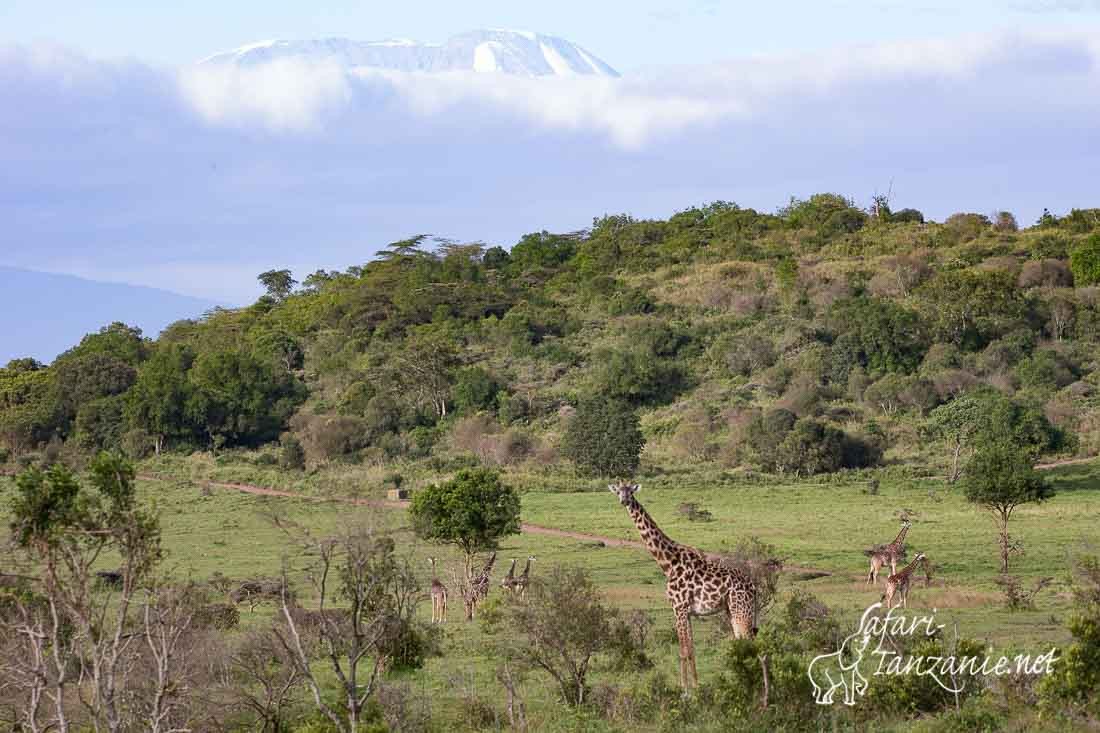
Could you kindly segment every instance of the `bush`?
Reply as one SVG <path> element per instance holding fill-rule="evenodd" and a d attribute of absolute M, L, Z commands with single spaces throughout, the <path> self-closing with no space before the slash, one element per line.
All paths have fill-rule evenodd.
<path fill-rule="evenodd" d="M 721 341 L 717 344 L 720 359 L 734 375 L 749 376 L 760 370 L 771 366 L 775 363 L 777 356 L 774 346 L 770 340 L 761 336 L 752 334 L 741 336 L 736 336 L 728 341 Z"/>
<path fill-rule="evenodd" d="M 306 456 L 311 461 L 316 463 L 348 456 L 365 447 L 371 443 L 372 431 L 376 428 L 365 419 L 352 416 L 329 416 L 300 413 L 291 420 L 291 425 Z"/>
<path fill-rule="evenodd" d="M 280 438 L 280 448 L 278 460 L 279 465 L 284 469 L 291 470 L 303 470 L 305 467 L 305 451 L 300 441 L 293 435 L 285 432 Z"/>
<path fill-rule="evenodd" d="M 1073 249 L 1070 255 L 1070 266 L 1076 286 L 1081 287 L 1100 283 L 1100 234 L 1093 234 L 1084 242 Z"/>
<path fill-rule="evenodd" d="M 580 472 L 594 476 L 625 478 L 632 477 L 637 468 L 641 451 L 645 442 L 640 430 L 638 417 L 633 409 L 627 403 L 617 400 L 603 400 L 598 398 L 585 401 L 578 405 L 576 413 L 568 422 L 561 443 L 562 453 L 574 463 Z"/>
<path fill-rule="evenodd" d="M 667 401 L 682 389 L 684 382 L 684 374 L 678 366 L 669 362 L 660 355 L 638 346 L 633 346 L 623 349 L 601 351 L 596 356 L 597 364 L 594 389 L 597 393 L 636 404 L 642 404 Z"/>
<path fill-rule="evenodd" d="M 494 405 L 496 396 L 501 387 L 491 374 L 479 367 L 470 367 L 459 372 L 454 388 L 454 404 L 460 410 L 474 411 L 488 409 Z"/>
<path fill-rule="evenodd" d="M 995 214 L 992 224 L 993 230 L 1002 233 L 1016 233 L 1019 229 L 1016 218 L 1011 212 L 1005 211 L 1000 211 Z"/>
<path fill-rule="evenodd" d="M 1073 284 L 1072 274 L 1068 266 L 1060 260 L 1055 259 L 1030 260 L 1023 265 L 1018 278 L 1018 285 L 1023 288 L 1042 287 L 1054 288 L 1059 287 L 1067 287 Z"/>
<path fill-rule="evenodd" d="M 594 655 L 612 646 L 612 624 L 618 614 L 606 605 L 598 586 L 585 568 L 556 565 L 533 579 L 525 597 L 512 595 L 500 603 L 485 606 L 482 617 L 494 654 L 524 669 L 538 669 L 551 674 L 563 701 L 572 706 L 584 705 L 588 694 L 587 672 Z"/>
<path fill-rule="evenodd" d="M 923 224 L 925 220 L 923 213 L 918 210 L 911 208 L 904 208 L 891 214 L 889 221 L 899 223 L 912 223 Z"/>
<path fill-rule="evenodd" d="M 842 467 L 844 458 L 845 436 L 842 431 L 809 418 L 804 418 L 797 421 L 777 448 L 775 463 L 780 473 L 793 473 L 798 476 L 832 472 Z"/>
<path fill-rule="evenodd" d="M 798 417 L 788 410 L 779 408 L 754 416 L 745 427 L 744 439 L 750 451 L 751 458 L 765 471 L 776 470 L 778 461 L 778 449 L 796 422 Z"/>

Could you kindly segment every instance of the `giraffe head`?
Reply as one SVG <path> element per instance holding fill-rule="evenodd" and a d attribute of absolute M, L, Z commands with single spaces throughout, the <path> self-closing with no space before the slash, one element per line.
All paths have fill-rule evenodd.
<path fill-rule="evenodd" d="M 622 481 L 617 484 L 612 484 L 607 487 L 611 492 L 617 495 L 622 505 L 626 506 L 631 502 L 635 493 L 640 489 L 640 485 L 633 483 Z"/>

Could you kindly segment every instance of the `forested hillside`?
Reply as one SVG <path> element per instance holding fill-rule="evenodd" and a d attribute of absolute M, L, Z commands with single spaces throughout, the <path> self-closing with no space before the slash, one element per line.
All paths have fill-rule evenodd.
<path fill-rule="evenodd" d="M 688 461 L 802 476 L 881 464 L 912 466 L 914 471 L 956 471 L 978 422 L 989 420 L 1011 431 L 1038 456 L 1094 454 L 1100 447 L 1096 352 L 1100 325 L 1100 210 L 1077 210 L 1020 228 L 1011 214 L 955 214 L 942 223 L 928 222 L 913 208 L 894 212 L 880 199 L 869 213 L 839 195 L 821 194 L 769 214 L 723 202 L 679 212 L 665 221 L 616 216 L 597 217 L 589 230 L 564 234 L 532 233 L 508 249 L 418 237 L 391 245 L 368 263 L 301 276 L 275 269 L 260 276 L 269 293 L 247 309 L 218 310 L 171 325 L 155 342 L 119 322 L 87 336 L 47 366 L 26 358 L 0 369 L 0 458 L 27 462 L 38 452 L 75 456 L 118 447 L 137 459 L 158 451 L 220 450 L 275 445 L 286 468 L 313 468 L 334 462 L 381 464 L 427 458 L 441 450 L 475 454 L 484 463 L 546 469 L 559 465 L 628 473 L 634 463 L 588 465 L 567 430 L 575 411 L 598 399 L 602 408 L 640 416 L 644 466 Z"/>

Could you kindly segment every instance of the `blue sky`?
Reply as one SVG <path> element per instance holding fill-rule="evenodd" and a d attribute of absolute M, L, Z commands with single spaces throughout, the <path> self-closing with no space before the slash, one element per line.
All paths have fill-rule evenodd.
<path fill-rule="evenodd" d="M 188 63 L 218 51 L 260 39 L 341 36 L 365 40 L 400 37 L 439 42 L 451 34 L 479 27 L 525 28 L 563 36 L 598 52 L 621 72 L 674 64 L 706 63 L 746 54 L 816 50 L 842 45 L 1004 30 L 1077 27 L 1100 23 L 1099 0 L 785 0 L 633 0 L 629 1 L 555 0 L 539 2 L 508 0 L 477 1 L 289 0 L 188 0 L 184 2 L 151 2 L 147 0 L 3 0 L 0 4 L 0 43 L 52 42 L 76 48 L 96 57 L 132 57 L 158 64 Z"/>
<path fill-rule="evenodd" d="M 712 0 L 609 2 L 220 2 L 0 1 L 0 266 L 153 287 L 222 303 L 244 303 L 258 294 L 255 273 L 288 266 L 297 274 L 361 264 L 389 242 L 420 233 L 509 246 L 531 230 L 575 231 L 606 212 L 656 218 L 718 198 L 772 212 L 794 197 L 833 190 L 866 207 L 874 194 L 892 189 L 895 206 L 914 206 L 937 220 L 957 211 L 1011 210 L 1026 224 L 1043 211 L 1095 206 L 1100 154 L 1100 0 L 721 2 Z M 554 34 L 576 41 L 626 74 L 622 80 L 526 79 L 492 74 L 397 76 L 291 63 L 246 70 L 196 70 L 191 61 L 253 40 L 338 35 L 367 40 L 398 36 L 433 41 L 476 27 L 515 27 Z"/>

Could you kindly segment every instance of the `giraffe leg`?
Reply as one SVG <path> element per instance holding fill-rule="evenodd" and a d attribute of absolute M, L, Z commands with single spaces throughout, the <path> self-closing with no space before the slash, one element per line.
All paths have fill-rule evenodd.
<path fill-rule="evenodd" d="M 698 687 L 698 678 L 692 627 L 690 614 L 685 621 L 687 646 L 688 673 L 690 677 L 690 683 L 691 687 Z"/>
<path fill-rule="evenodd" d="M 683 692 L 687 695 L 691 686 L 688 673 L 692 643 L 690 621 L 687 611 L 677 609 L 675 613 L 677 634 L 679 643 L 680 663 L 680 682 Z"/>

